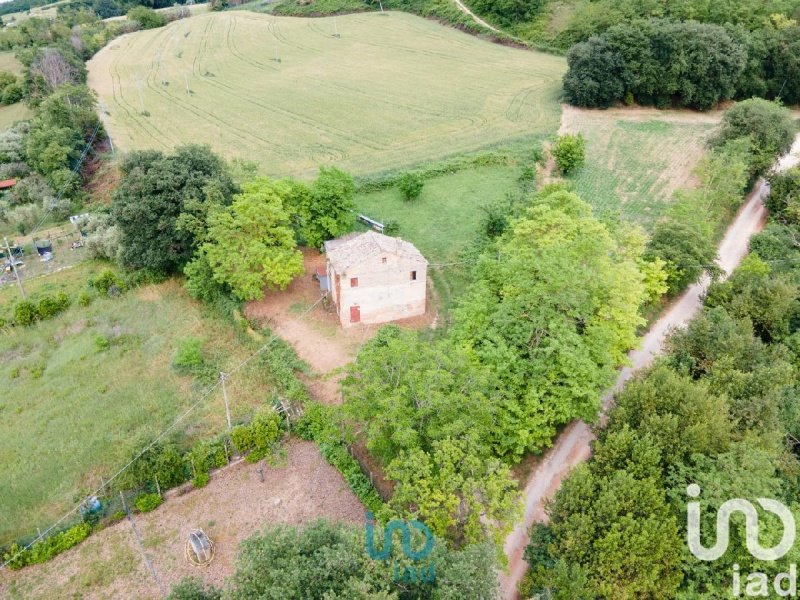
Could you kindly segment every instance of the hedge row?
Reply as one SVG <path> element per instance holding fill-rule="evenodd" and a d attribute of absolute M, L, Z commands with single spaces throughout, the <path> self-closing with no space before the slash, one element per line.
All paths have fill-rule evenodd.
<path fill-rule="evenodd" d="M 18 544 L 14 543 L 3 556 L 3 560 L 8 562 L 9 568 L 17 570 L 32 564 L 42 563 L 71 548 L 87 538 L 91 532 L 91 526 L 87 523 L 80 523 L 59 533 L 36 542 L 29 549 L 24 549 Z"/>
<path fill-rule="evenodd" d="M 359 464 L 351 455 L 332 414 L 332 408 L 315 402 L 308 402 L 305 406 L 303 416 L 294 424 L 294 430 L 297 435 L 304 439 L 316 442 L 324 458 L 342 474 L 352 490 L 368 510 L 374 513 L 380 521 L 386 521 L 392 516 L 389 508 L 383 501 L 375 488 L 363 472 Z"/>

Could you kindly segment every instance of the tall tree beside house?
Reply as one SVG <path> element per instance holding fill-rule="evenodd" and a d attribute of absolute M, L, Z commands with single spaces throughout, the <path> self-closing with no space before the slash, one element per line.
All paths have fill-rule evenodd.
<path fill-rule="evenodd" d="M 231 206 L 217 209 L 208 216 L 207 241 L 199 248 L 203 258 L 209 265 L 214 279 L 220 283 L 228 285 L 233 293 L 242 300 L 251 300 L 260 298 L 265 287 L 275 287 L 283 289 L 304 270 L 302 254 L 297 250 L 294 233 L 290 225 L 290 215 L 284 205 L 283 198 L 291 192 L 292 183 L 264 178 L 259 178 L 243 185 L 243 192 L 235 196 Z"/>
<path fill-rule="evenodd" d="M 131 153 L 121 164 L 122 179 L 113 196 L 112 214 L 121 234 L 121 260 L 127 266 L 147 269 L 164 274 L 178 273 L 190 259 L 203 237 L 203 223 L 212 208 L 229 204 L 235 187 L 224 161 L 205 146 L 190 145 L 179 148 L 173 155 L 165 155 L 159 151 L 143 151 Z"/>
<path fill-rule="evenodd" d="M 338 237 L 352 230 L 355 223 L 355 205 L 354 201 L 355 185 L 351 175 L 335 167 L 321 167 L 317 178 L 309 188 L 300 183 L 294 183 L 289 200 L 291 212 L 296 213 L 295 220 L 299 235 L 306 245 L 313 248 L 320 248 L 324 241 Z"/>

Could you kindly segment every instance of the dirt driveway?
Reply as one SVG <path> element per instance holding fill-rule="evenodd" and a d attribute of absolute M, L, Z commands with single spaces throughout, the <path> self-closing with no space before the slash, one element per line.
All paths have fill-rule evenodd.
<path fill-rule="evenodd" d="M 283 291 L 268 291 L 262 300 L 250 302 L 245 306 L 245 315 L 262 323 L 293 347 L 299 357 L 310 365 L 315 375 L 305 381 L 311 393 L 318 401 L 331 404 L 341 404 L 339 385 L 343 368 L 355 358 L 360 347 L 376 333 L 380 326 L 360 324 L 344 329 L 340 325 L 333 306 L 326 307 L 320 302 L 321 294 L 318 282 L 312 278 L 317 267 L 325 268 L 325 256 L 315 250 L 303 249 L 305 273 L 296 279 Z M 435 318 L 434 302 L 431 293 L 433 285 L 428 281 L 428 311 L 423 316 L 397 321 L 396 324 L 409 328 L 420 329 L 431 325 Z"/>
<path fill-rule="evenodd" d="M 275 467 L 265 467 L 263 484 L 256 465 L 241 463 L 217 473 L 206 487 L 169 500 L 151 513 L 135 515 L 135 523 L 143 539 L 143 545 L 163 586 L 167 588 L 184 577 L 194 575 L 219 585 L 233 573 L 239 544 L 243 539 L 272 524 L 305 524 L 319 518 L 355 523 L 363 523 L 364 509 L 340 474 L 324 460 L 313 443 L 292 439 L 285 446 L 285 456 Z M 129 522 L 123 521 L 91 536 L 78 546 L 46 563 L 32 566 L 18 572 L 7 570 L 0 572 L 0 598 L 46 599 L 74 597 L 92 599 L 121 598 L 161 598 L 158 587 L 144 562 Z M 205 568 L 191 566 L 184 557 L 185 543 L 189 530 L 201 527 L 214 542 L 216 554 L 212 564 Z"/>

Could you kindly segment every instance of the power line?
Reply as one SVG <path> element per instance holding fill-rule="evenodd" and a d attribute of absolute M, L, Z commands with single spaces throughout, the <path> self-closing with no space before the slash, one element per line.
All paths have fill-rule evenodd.
<path fill-rule="evenodd" d="M 95 496 L 101 494 L 104 488 L 108 486 L 178 425 L 187 416 L 193 411 L 215 390 L 221 385 L 221 379 L 206 389 L 198 399 L 170 425 L 160 433 L 132 459 L 120 469 L 108 480 L 103 482 L 100 487 L 89 493 L 87 497 Z M 21 554 L 29 549 L 37 542 L 43 539 L 52 531 L 80 509 L 84 502 L 80 502 L 45 530 L 39 533 L 36 538 L 0 565 L 0 569 L 4 568 Z M 251 361 L 266 350 L 279 337 L 274 332 L 267 341 L 258 349 L 225 374 L 226 379 L 243 368 Z M 322 301 L 322 296 L 310 306 L 293 321 L 301 320 Z"/>
<path fill-rule="evenodd" d="M 93 145 L 102 122 L 99 120 L 89 140 L 83 150 L 75 166 L 71 171 L 69 176 L 56 197 L 50 208 L 46 210 L 44 214 L 38 223 L 29 234 L 32 240 L 34 235 L 44 223 L 48 215 L 54 209 L 58 202 L 63 196 L 75 175 L 79 170 L 89 151 Z"/>

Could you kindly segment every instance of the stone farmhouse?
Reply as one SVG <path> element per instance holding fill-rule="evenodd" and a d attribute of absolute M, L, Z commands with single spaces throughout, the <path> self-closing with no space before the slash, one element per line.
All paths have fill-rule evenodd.
<path fill-rule="evenodd" d="M 348 327 L 358 323 L 377 324 L 424 314 L 426 310 L 427 261 L 414 245 L 401 239 L 391 237 L 372 231 L 360 233 L 352 233 L 324 243 L 327 260 L 327 285 L 342 326 Z"/>

